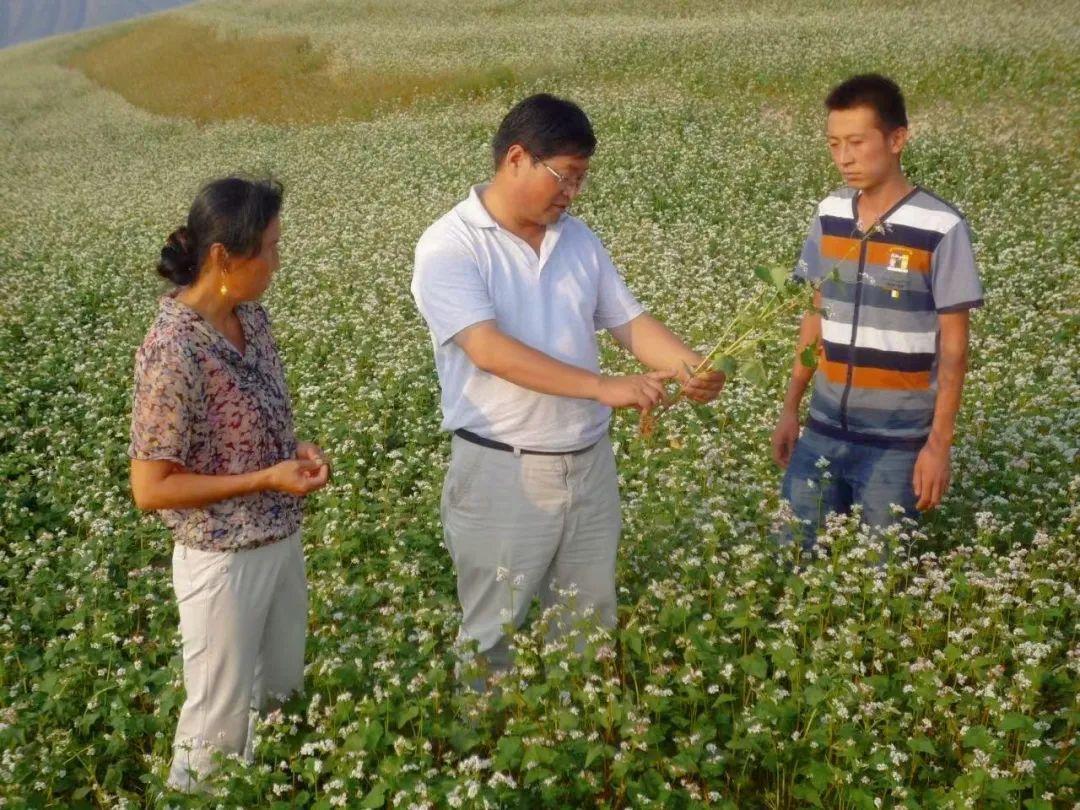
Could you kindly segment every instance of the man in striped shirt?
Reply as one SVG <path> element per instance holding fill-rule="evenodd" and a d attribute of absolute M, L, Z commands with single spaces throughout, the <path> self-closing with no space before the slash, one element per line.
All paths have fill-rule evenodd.
<path fill-rule="evenodd" d="M 854 77 L 834 88 L 826 99 L 828 144 L 846 186 L 818 204 L 795 274 L 798 279 L 823 282 L 814 299 L 819 312 L 807 314 L 802 320 L 794 369 L 772 442 L 775 461 L 786 470 L 781 492 L 798 517 L 803 548 L 812 548 L 825 513 L 846 513 L 859 504 L 865 523 L 880 527 L 939 505 L 950 477 L 950 450 L 966 367 L 970 309 L 983 303 L 967 222 L 951 205 L 907 180 L 901 168 L 901 154 L 908 137 L 905 103 L 895 82 L 874 74 Z M 815 382 L 806 427 L 800 436 L 800 403 L 812 377 Z M 804 348 L 817 347 L 817 372 L 801 363 Z"/>

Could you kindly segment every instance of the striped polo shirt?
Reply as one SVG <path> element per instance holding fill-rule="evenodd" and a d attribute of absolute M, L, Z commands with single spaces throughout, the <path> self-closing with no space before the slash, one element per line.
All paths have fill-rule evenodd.
<path fill-rule="evenodd" d="M 983 296 L 966 221 L 952 206 L 918 186 L 881 217 L 882 224 L 867 237 L 858 229 L 857 192 L 849 187 L 835 192 L 819 203 L 794 276 L 809 281 L 822 280 L 822 336 L 807 427 L 832 438 L 887 447 L 921 448 L 929 434 L 935 405 L 939 314 L 981 306 Z"/>

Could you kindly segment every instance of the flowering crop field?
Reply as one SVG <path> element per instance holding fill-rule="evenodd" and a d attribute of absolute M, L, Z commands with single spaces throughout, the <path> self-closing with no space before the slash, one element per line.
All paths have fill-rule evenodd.
<path fill-rule="evenodd" d="M 0 51 L 0 807 L 139 807 L 161 793 L 183 686 L 167 535 L 157 520 L 134 510 L 127 484 L 127 444 L 133 356 L 165 290 L 151 269 L 165 237 L 184 217 L 200 182 L 234 171 L 274 174 L 286 184 L 281 270 L 265 300 L 286 363 L 300 436 L 322 443 L 335 462 L 335 480 L 309 502 L 304 534 L 311 594 L 306 691 L 261 724 L 253 768 L 225 762 L 218 807 L 1076 808 L 1080 802 L 1080 9 L 1077 4 L 211 1 L 166 16 Z M 752 268 L 793 263 L 815 203 L 838 183 L 824 144 L 822 98 L 829 85 L 860 69 L 886 71 L 905 88 L 914 127 L 905 162 L 910 178 L 952 201 L 969 217 L 988 305 L 974 316 L 971 368 L 954 451 L 954 483 L 940 511 L 891 532 L 892 560 L 874 566 L 877 550 L 856 526 L 839 519 L 829 526 L 822 554 L 797 566 L 769 538 L 779 512 L 779 473 L 768 456 L 796 330 L 795 316 L 775 322 L 762 351 L 765 387 L 735 381 L 707 408 L 684 404 L 665 415 L 649 442 L 639 438 L 632 414 L 612 420 L 626 520 L 618 564 L 620 619 L 617 631 L 587 633 L 585 655 L 544 643 L 542 616 L 517 635 L 518 665 L 500 693 L 473 695 L 454 688 L 455 580 L 436 514 L 449 443 L 438 431 L 438 390 L 427 332 L 408 295 L 413 247 L 422 230 L 489 174 L 488 141 L 503 113 L 527 93 L 544 90 L 575 98 L 593 118 L 600 145 L 576 212 L 602 236 L 632 288 L 651 310 L 696 346 L 711 345 L 729 316 L 759 285 Z M 319 113 L 302 122 L 275 102 L 275 85 L 239 87 L 239 99 L 199 116 L 198 70 L 213 72 L 214 56 L 279 42 L 319 57 L 279 63 L 280 71 L 305 70 Z M 217 32 L 186 53 L 191 73 L 147 69 L 138 28 Z M 335 107 L 327 86 L 384 77 L 357 102 Z M 140 81 L 177 105 L 170 113 L 132 104 Z M 604 365 L 622 371 L 634 364 L 604 338 Z M 134 74 L 114 61 L 144 59 Z"/>

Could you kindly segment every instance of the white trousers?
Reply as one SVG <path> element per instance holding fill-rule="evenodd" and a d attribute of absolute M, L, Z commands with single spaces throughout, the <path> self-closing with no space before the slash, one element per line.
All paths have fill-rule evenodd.
<path fill-rule="evenodd" d="M 506 670 L 512 663 L 503 625 L 521 626 L 534 596 L 539 596 L 545 608 L 564 602 L 555 589 L 575 592 L 573 610 L 549 628 L 549 637 L 561 634 L 586 610 L 601 624 L 612 628 L 616 623 L 615 565 L 621 526 L 620 502 L 615 461 L 610 441 L 605 437 L 586 453 L 548 456 L 515 453 L 483 447 L 453 436 L 451 458 L 442 493 L 441 512 L 445 543 L 456 570 L 458 595 L 463 614 L 460 638 L 475 640 L 493 670 Z"/>
<path fill-rule="evenodd" d="M 287 539 L 250 550 L 231 552 L 209 552 L 176 545 L 173 554 L 173 581 L 179 607 L 186 698 L 181 710 L 174 742 L 174 756 L 168 780 L 172 787 L 188 792 L 202 789 L 200 779 L 212 771 L 214 751 L 239 754 L 250 762 L 256 713 L 266 710 L 268 699 L 279 700 L 302 688 L 307 619 L 307 589 L 300 531 Z"/>

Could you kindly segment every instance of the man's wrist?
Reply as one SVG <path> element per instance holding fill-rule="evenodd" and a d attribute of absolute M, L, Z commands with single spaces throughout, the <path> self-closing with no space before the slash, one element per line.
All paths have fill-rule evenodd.
<path fill-rule="evenodd" d="M 587 385 L 587 398 L 595 401 L 599 401 L 601 397 L 602 386 L 605 375 L 588 371 L 590 375 Z"/>
<path fill-rule="evenodd" d="M 785 416 L 793 416 L 797 418 L 799 416 L 803 395 L 803 391 L 789 391 L 783 402 L 781 414 Z"/>
<path fill-rule="evenodd" d="M 926 442 L 925 446 L 933 450 L 946 451 L 950 449 L 953 442 L 954 435 L 953 431 L 932 430 Z"/>

